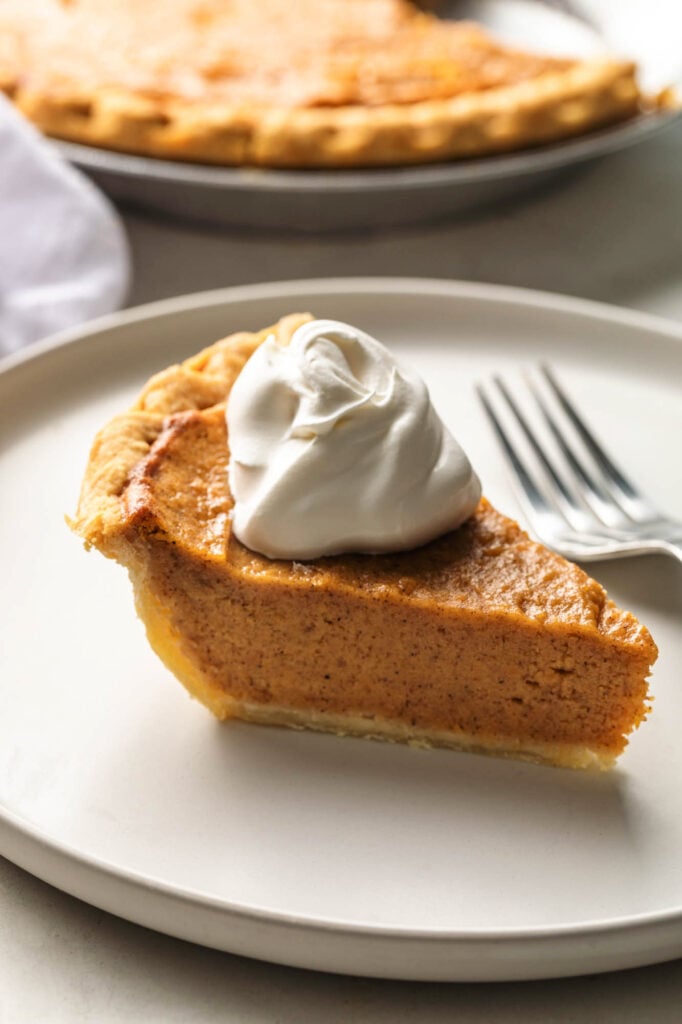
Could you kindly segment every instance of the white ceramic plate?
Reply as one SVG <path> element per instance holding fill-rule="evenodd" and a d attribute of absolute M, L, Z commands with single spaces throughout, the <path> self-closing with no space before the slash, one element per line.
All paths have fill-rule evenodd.
<path fill-rule="evenodd" d="M 129 401 L 149 374 L 235 329 L 260 327 L 297 308 L 356 323 L 382 339 L 424 373 L 438 408 L 469 451 L 494 503 L 519 516 L 501 461 L 473 394 L 473 382 L 493 370 L 549 358 L 619 459 L 664 509 L 682 516 L 682 478 L 674 450 L 682 434 L 682 329 L 653 319 L 583 302 L 496 287 L 413 280 L 355 280 L 288 283 L 228 290 L 155 304 L 62 336 L 7 364 L 0 376 L 0 564 L 3 568 L 0 697 L 0 852 L 43 879 L 110 912 L 174 935 L 237 953 L 310 968 L 398 978 L 492 980 L 563 975 L 637 965 L 682 955 L 682 754 L 678 737 L 682 711 L 681 566 L 660 556 L 592 566 L 614 597 L 649 625 L 661 649 L 653 680 L 656 708 L 612 774 L 595 776 L 446 752 L 428 752 L 370 742 L 216 722 L 175 682 L 147 648 L 123 570 L 84 549 L 63 523 L 63 513 L 73 510 L 89 445 L 96 428 Z"/>

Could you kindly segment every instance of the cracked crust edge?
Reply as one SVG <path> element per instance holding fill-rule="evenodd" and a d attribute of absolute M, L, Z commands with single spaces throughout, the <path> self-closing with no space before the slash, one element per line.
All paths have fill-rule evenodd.
<path fill-rule="evenodd" d="M 173 365 L 151 377 L 145 384 L 133 405 L 128 410 L 113 417 L 96 435 L 90 451 L 75 515 L 67 518 L 68 525 L 82 537 L 87 548 L 95 547 L 110 557 L 115 557 L 115 541 L 126 527 L 125 493 L 136 465 L 145 457 L 163 430 L 169 416 L 180 412 L 211 408 L 225 401 L 232 385 L 248 358 L 267 336 L 274 335 L 281 344 L 287 344 L 296 328 L 312 317 L 308 314 L 290 314 L 273 325 L 255 333 L 239 332 L 228 336 L 178 364 Z"/>

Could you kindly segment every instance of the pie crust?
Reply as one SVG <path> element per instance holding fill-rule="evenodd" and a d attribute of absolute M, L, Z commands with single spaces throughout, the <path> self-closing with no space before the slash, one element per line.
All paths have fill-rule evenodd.
<path fill-rule="evenodd" d="M 232 384 L 250 354 L 271 332 L 285 345 L 305 316 L 293 315 L 259 334 L 236 334 L 150 379 L 132 409 L 117 416 L 96 436 L 72 527 L 87 543 L 127 566 L 151 646 L 189 691 L 219 717 L 499 754 L 572 767 L 610 767 L 650 708 L 646 679 L 657 652 L 648 630 L 610 600 L 602 587 L 576 566 L 529 539 L 519 526 L 492 508 L 485 498 L 463 526 L 415 550 L 383 555 L 341 555 L 302 563 L 268 559 L 244 547 L 231 533 L 225 403 Z"/>
<path fill-rule="evenodd" d="M 644 107 L 632 62 L 615 60 L 577 61 L 538 56 L 506 48 L 471 23 L 443 21 L 401 0 L 146 0 L 0 0 L 0 87 L 31 120 L 49 135 L 85 144 L 155 157 L 228 165 L 254 165 L 289 168 L 387 166 L 483 156 L 556 141 L 633 116 Z"/>

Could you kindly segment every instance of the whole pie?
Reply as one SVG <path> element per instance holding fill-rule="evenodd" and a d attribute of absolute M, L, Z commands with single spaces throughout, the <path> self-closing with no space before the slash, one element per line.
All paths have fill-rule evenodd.
<path fill-rule="evenodd" d="M 283 346 L 306 317 L 295 315 L 262 332 L 236 334 L 150 379 L 135 404 L 104 427 L 93 445 L 73 526 L 86 543 L 127 566 L 151 645 L 181 682 L 220 719 L 231 718 L 493 753 L 573 767 L 610 767 L 649 710 L 647 677 L 658 652 L 646 628 L 610 600 L 602 587 L 576 566 L 529 539 L 516 523 L 497 512 L 484 498 L 465 524 L 418 548 L 391 554 L 347 554 L 304 561 L 272 560 L 245 547 L 232 533 L 225 402 L 248 356 L 271 333 Z"/>
<path fill-rule="evenodd" d="M 559 140 L 635 115 L 643 104 L 632 63 L 618 60 L 568 60 L 513 50 L 494 40 L 473 23 L 442 20 L 404 0 L 110 0 L 0 0 L 0 88 L 46 133 L 67 140 L 158 157 L 223 164 L 292 167 L 352 167 L 416 163 L 497 153 Z"/>

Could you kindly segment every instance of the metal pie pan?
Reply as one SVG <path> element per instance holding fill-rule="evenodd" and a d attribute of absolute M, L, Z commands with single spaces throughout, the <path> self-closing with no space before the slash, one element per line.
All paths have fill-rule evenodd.
<path fill-rule="evenodd" d="M 445 164 L 389 169 L 303 171 L 221 167 L 161 160 L 59 141 L 54 144 L 68 160 L 91 176 L 113 200 L 126 206 L 217 227 L 294 231 L 307 233 L 390 228 L 421 224 L 478 213 L 495 203 L 534 192 L 553 179 L 598 158 L 647 139 L 679 118 L 678 112 L 649 115 L 563 143 L 513 154 Z"/>

